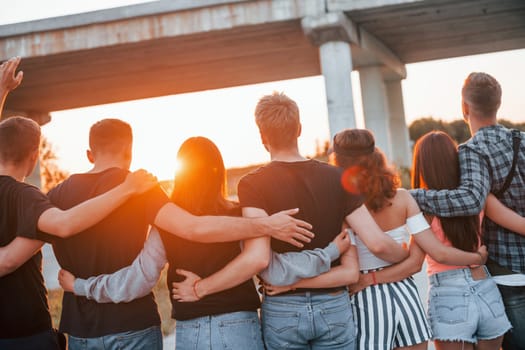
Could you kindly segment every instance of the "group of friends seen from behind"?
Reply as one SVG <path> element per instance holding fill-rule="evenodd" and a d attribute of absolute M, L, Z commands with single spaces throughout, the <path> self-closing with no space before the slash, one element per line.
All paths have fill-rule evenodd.
<path fill-rule="evenodd" d="M 462 114 L 473 136 L 459 147 L 447 133 L 436 131 L 425 134 L 414 144 L 410 191 L 401 187 L 399 173 L 375 144 L 374 135 L 366 129 L 344 129 L 335 134 L 329 153 L 329 163 L 303 157 L 297 148 L 301 130 L 299 107 L 290 97 L 277 92 L 261 97 L 255 108 L 255 122 L 271 161 L 241 178 L 237 188 L 238 202 L 228 197 L 226 171 L 220 151 L 210 139 L 200 136 L 188 138 L 179 148 L 176 159 L 184 165 L 176 174 L 170 197 L 162 190 L 155 177 L 145 170 L 130 171 L 133 137 L 130 125 L 118 119 L 102 119 L 90 127 L 87 157 L 93 166 L 88 172 L 72 175 L 46 194 L 23 180 L 32 173 L 39 158 L 40 126 L 29 118 L 11 117 L 0 121 L 0 349 L 163 349 L 163 341 L 156 301 L 152 291 L 166 266 L 172 318 L 176 320 L 176 349 L 426 349 L 430 340 L 438 350 L 469 349 L 525 349 L 525 134 L 496 123 L 502 92 L 498 81 L 488 74 L 475 72 L 466 77 L 461 93 Z M 59 329 L 53 329 L 43 276 L 41 246 L 50 242 L 61 269 L 58 278 L 64 291 Z M 0 111 L 8 94 L 22 82 L 24 73 L 16 71 L 21 58 L 13 58 L 0 65 Z M 426 312 L 413 277 L 421 269 L 425 259 L 429 285 Z"/>

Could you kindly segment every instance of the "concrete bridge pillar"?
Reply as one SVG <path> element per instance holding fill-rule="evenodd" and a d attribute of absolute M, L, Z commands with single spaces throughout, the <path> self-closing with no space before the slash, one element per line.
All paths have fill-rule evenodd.
<path fill-rule="evenodd" d="M 392 160 L 392 145 L 390 131 L 390 114 L 386 87 L 383 80 L 382 67 L 377 65 L 359 68 L 361 91 L 363 106 L 363 110 L 365 122 L 365 127 L 374 133 L 376 144 L 384 153 L 389 160 Z"/>
<path fill-rule="evenodd" d="M 385 83 L 388 102 L 388 106 L 390 121 L 390 137 L 392 149 L 392 156 L 391 160 L 398 166 L 409 167 L 411 166 L 412 158 L 411 148 L 409 144 L 409 137 L 408 128 L 406 124 L 401 83 L 401 79 L 396 79 L 394 80 L 386 80 Z"/>
<path fill-rule="evenodd" d="M 343 13 L 326 13 L 316 17 L 305 17 L 302 21 L 303 30 L 313 44 L 319 47 L 321 69 L 325 82 L 326 95 L 328 111 L 329 124 L 329 128 L 331 139 L 338 132 L 346 128 L 356 128 L 351 79 L 352 65 L 351 44 L 356 36 L 356 29 Z"/>
<path fill-rule="evenodd" d="M 2 112 L 1 119 L 8 118 L 14 116 L 21 116 L 29 118 L 35 121 L 41 126 L 46 124 L 51 121 L 51 117 L 48 112 L 28 111 L 21 111 L 5 110 Z M 26 178 L 26 182 L 38 187 L 41 188 L 42 184 L 41 180 L 41 176 L 40 161 L 38 161 L 32 174 Z"/>

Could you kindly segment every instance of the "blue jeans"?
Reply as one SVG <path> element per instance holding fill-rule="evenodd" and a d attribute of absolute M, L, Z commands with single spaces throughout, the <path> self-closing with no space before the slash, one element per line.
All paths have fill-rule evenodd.
<path fill-rule="evenodd" d="M 511 327 L 505 312 L 501 296 L 495 282 L 490 276 L 487 270 L 484 266 L 486 277 L 483 279 L 473 279 L 470 268 L 465 268 L 446 271 L 429 276 L 430 287 L 429 292 L 429 305 L 428 312 L 434 340 L 449 341 L 463 341 L 476 344 L 478 340 L 487 340 L 499 337 L 506 333 Z"/>
<path fill-rule="evenodd" d="M 525 286 L 510 287 L 512 286 L 497 285 L 501 293 L 505 307 L 506 314 L 512 325 L 513 329 L 505 335 L 502 347 L 505 350 L 521 350 L 525 349 Z"/>
<path fill-rule="evenodd" d="M 209 316 L 205 316 L 187 320 L 176 320 L 176 349 L 181 350 L 192 349 L 196 350 L 203 349 L 237 349 L 264 350 L 262 339 L 260 324 L 257 312 L 253 311 L 243 311 Z"/>
<path fill-rule="evenodd" d="M 80 338 L 69 335 L 68 338 L 68 349 L 71 350 L 151 350 L 162 350 L 163 346 L 162 334 L 159 326 L 154 326 L 149 328 L 137 331 L 130 331 L 112 334 L 95 338 Z"/>
<path fill-rule="evenodd" d="M 0 339 L 0 349 L 5 350 L 32 350 L 36 349 L 47 350 L 60 350 L 59 341 L 58 343 L 57 335 L 54 330 L 48 330 L 43 332 L 38 333 L 31 336 L 9 339 Z"/>
<path fill-rule="evenodd" d="M 349 297 L 347 291 L 341 291 L 336 294 L 314 294 L 309 292 L 279 296 L 265 296 L 262 304 L 261 313 L 264 342 L 268 350 L 275 349 L 341 349 L 350 350 L 356 348 L 356 329 Z"/>

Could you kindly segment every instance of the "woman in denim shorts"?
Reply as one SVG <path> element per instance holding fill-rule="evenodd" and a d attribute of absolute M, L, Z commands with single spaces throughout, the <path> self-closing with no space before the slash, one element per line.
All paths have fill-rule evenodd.
<path fill-rule="evenodd" d="M 433 334 L 433 339 L 438 350 L 463 349 L 500 349 L 504 334 L 512 327 L 506 315 L 500 292 L 484 265 L 456 266 L 446 265 L 426 256 L 430 286 L 428 314 Z M 414 148 L 414 156 L 412 178 L 413 188 L 444 189 L 453 189 L 459 185 L 459 162 L 456 143 L 444 132 L 430 132 L 419 139 Z M 437 217 L 430 218 L 433 232 L 442 243 L 467 251 L 475 252 L 480 245 L 480 216 L 475 216 L 449 218 Z M 505 210 L 507 215 L 511 215 L 510 210 L 499 205 L 499 211 L 485 213 L 491 218 Z M 495 196 L 487 200 L 496 201 Z M 480 264 L 484 260 L 480 254 Z"/>

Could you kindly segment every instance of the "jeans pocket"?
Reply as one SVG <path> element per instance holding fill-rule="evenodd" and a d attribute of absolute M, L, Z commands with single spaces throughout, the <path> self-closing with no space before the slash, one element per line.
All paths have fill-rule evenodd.
<path fill-rule="evenodd" d="M 185 321 L 177 321 L 175 330 L 176 334 L 176 344 L 175 348 L 178 350 L 188 350 L 192 349 L 195 350 L 198 348 L 200 331 L 201 329 L 199 322 Z"/>
<path fill-rule="evenodd" d="M 127 349 L 132 350 L 147 350 L 162 349 L 162 334 L 159 326 L 155 326 L 139 331 L 133 331 L 122 333 L 115 337 L 117 338 L 118 349 L 125 350 Z"/>
<path fill-rule="evenodd" d="M 319 325 L 322 330 L 325 326 L 330 338 L 336 344 L 348 343 L 348 342 L 356 337 L 356 330 L 352 314 L 352 309 L 350 303 L 333 307 L 323 308 L 320 312 L 322 323 Z"/>
<path fill-rule="evenodd" d="M 68 349 L 73 350 L 86 350 L 87 348 L 87 339 L 81 338 L 77 338 L 70 335 L 69 334 L 67 344 L 68 342 Z"/>
<path fill-rule="evenodd" d="M 218 324 L 219 332 L 223 349 L 245 349 L 262 350 L 263 348 L 260 324 L 256 314 L 254 317 L 250 318 L 230 319 L 232 320 L 222 321 Z"/>
<path fill-rule="evenodd" d="M 290 341 L 288 340 L 297 338 L 300 315 L 296 312 L 290 312 L 270 311 L 263 308 L 261 313 L 263 338 L 267 347 L 272 348 L 288 348 Z"/>
<path fill-rule="evenodd" d="M 493 317 L 498 318 L 505 314 L 505 308 L 502 299 L 501 295 L 496 285 L 493 281 L 487 281 L 485 288 L 481 292 L 480 290 L 479 296 L 482 302 L 486 304 L 493 316 Z"/>
<path fill-rule="evenodd" d="M 449 324 L 457 324 L 466 322 L 468 315 L 468 295 L 460 291 L 434 291 L 430 294 L 429 303 L 429 314 L 430 318 L 435 320 L 440 323 Z"/>

